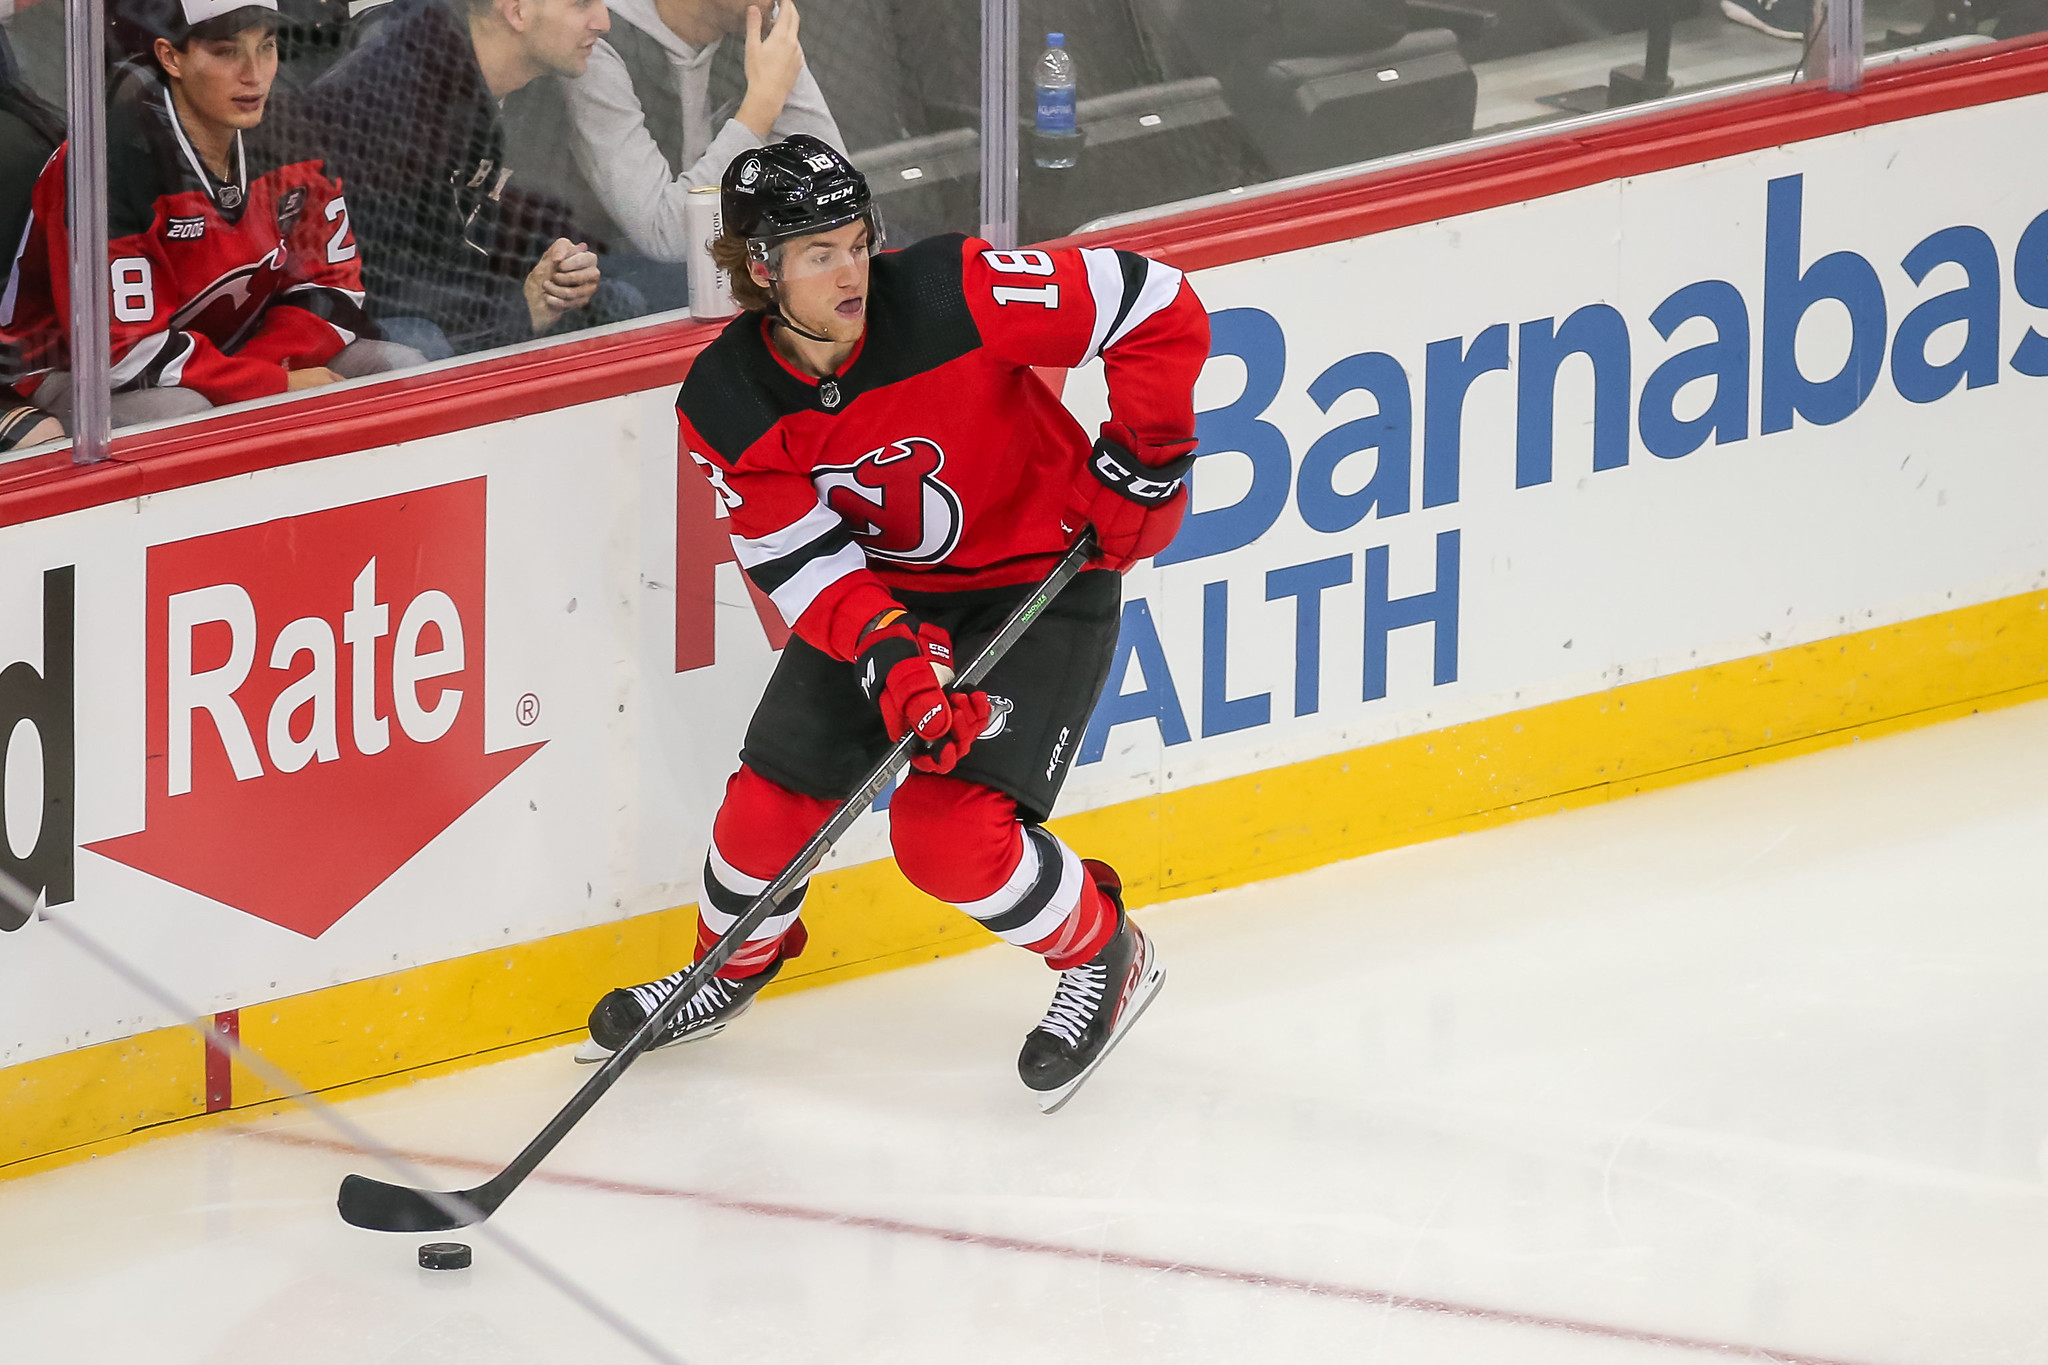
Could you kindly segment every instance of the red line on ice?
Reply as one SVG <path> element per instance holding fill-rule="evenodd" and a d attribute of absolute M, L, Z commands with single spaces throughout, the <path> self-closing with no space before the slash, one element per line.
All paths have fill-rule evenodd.
<path fill-rule="evenodd" d="M 553 1185 L 619 1195 L 685 1201 L 733 1212 L 820 1225 L 861 1229 L 969 1246 L 1183 1276 L 1259 1288 L 1274 1289 L 1486 1323 L 1572 1333 L 1597 1338 L 1788 1365 L 1855 1365 L 1841 1359 L 1525 1312 L 1416 1297 L 1366 1287 L 1053 1242 L 916 1223 L 900 1219 L 827 1210 L 542 1169 L 530 1178 Z M 300 1134 L 247 1129 L 247 1135 L 275 1143 L 364 1156 L 350 1144 Z M 474 1159 L 400 1151 L 401 1157 L 413 1163 L 496 1174 L 498 1165 Z"/>

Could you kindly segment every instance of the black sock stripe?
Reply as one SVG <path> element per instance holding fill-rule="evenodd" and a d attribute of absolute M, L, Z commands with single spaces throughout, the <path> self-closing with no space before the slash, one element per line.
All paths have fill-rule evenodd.
<path fill-rule="evenodd" d="M 1000 934 L 1024 927 L 1041 913 L 1057 891 L 1062 881 L 1064 866 L 1060 845 L 1056 839 L 1040 826 L 1030 825 L 1025 827 L 1025 836 L 1036 843 L 1041 858 L 1038 877 L 1015 905 L 1008 910 L 979 921 L 991 931 Z"/>
<path fill-rule="evenodd" d="M 739 892 L 727 887 L 717 879 L 710 858 L 706 857 L 703 879 L 705 894 L 714 909 L 726 915 L 736 917 L 743 913 L 755 899 L 755 895 Z M 795 889 L 781 904 L 777 913 L 786 914 L 799 910 L 807 893 L 807 882 Z"/>

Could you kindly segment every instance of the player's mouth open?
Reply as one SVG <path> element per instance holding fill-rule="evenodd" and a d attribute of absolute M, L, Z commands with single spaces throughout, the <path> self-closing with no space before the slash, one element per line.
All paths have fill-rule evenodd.
<path fill-rule="evenodd" d="M 836 308 L 837 314 L 843 318 L 850 320 L 858 319 L 864 313 L 864 299 L 855 298 L 842 301 Z"/>

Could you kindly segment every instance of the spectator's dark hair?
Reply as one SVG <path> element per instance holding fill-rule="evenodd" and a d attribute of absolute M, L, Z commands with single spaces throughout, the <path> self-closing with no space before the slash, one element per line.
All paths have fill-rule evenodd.
<path fill-rule="evenodd" d="M 744 311 L 767 312 L 774 302 L 768 292 L 754 281 L 748 269 L 749 255 L 746 239 L 732 233 L 727 233 L 711 242 L 711 256 L 716 267 L 729 275 L 734 299 Z M 770 248 L 770 261 L 774 261 L 782 248 L 778 245 Z"/>

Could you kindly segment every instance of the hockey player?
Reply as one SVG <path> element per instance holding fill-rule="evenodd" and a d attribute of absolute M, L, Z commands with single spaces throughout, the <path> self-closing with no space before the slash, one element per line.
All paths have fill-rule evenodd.
<path fill-rule="evenodd" d="M 144 35 L 148 57 L 117 70 L 108 119 L 113 412 L 116 424 L 174 417 L 220 405 L 420 363 L 416 350 L 372 339 L 347 203 L 319 160 L 285 154 L 259 132 L 277 68 L 276 0 L 134 0 L 125 17 Z M 25 376 L 17 387 L 41 407 L 68 419 L 70 409 L 68 236 L 66 228 L 66 149 L 60 148 L 36 182 L 28 225 L 0 313 L 0 332 L 22 348 Z"/>
<path fill-rule="evenodd" d="M 893 851 L 908 880 L 1045 960 L 1059 975 L 1050 1009 L 1025 1039 L 1018 1070 L 1045 1108 L 1056 1107 L 1116 1042 L 1158 988 L 1163 972 L 1150 941 L 1126 915 L 1115 870 L 1078 856 L 1044 828 L 1109 669 L 1120 610 L 1120 571 L 1165 546 L 1181 521 L 1194 442 L 1193 386 L 1208 353 L 1207 315 L 1179 271 L 1123 251 L 992 249 L 986 241 L 945 235 L 884 256 L 865 178 L 823 141 L 801 135 L 738 157 L 722 181 L 724 236 L 713 250 L 746 309 L 695 362 L 678 397 L 682 451 L 708 475 L 727 509 L 738 560 L 795 630 L 749 726 L 704 862 L 697 954 L 700 958 L 897 739 L 913 728 L 927 743 L 889 805 Z M 678 1015 L 663 1044 L 706 1036 L 727 1024 L 805 943 L 800 887 Z M 970 658 L 1090 522 L 1098 533 L 1099 563 L 1075 578 L 974 693 L 946 693 L 955 657 Z M 1030 367 L 1074 367 L 1100 357 L 1106 366 L 1112 416 L 1094 445 Z M 590 1016 L 596 1050 L 614 1050 L 679 986 L 682 972 L 604 996 Z"/>

